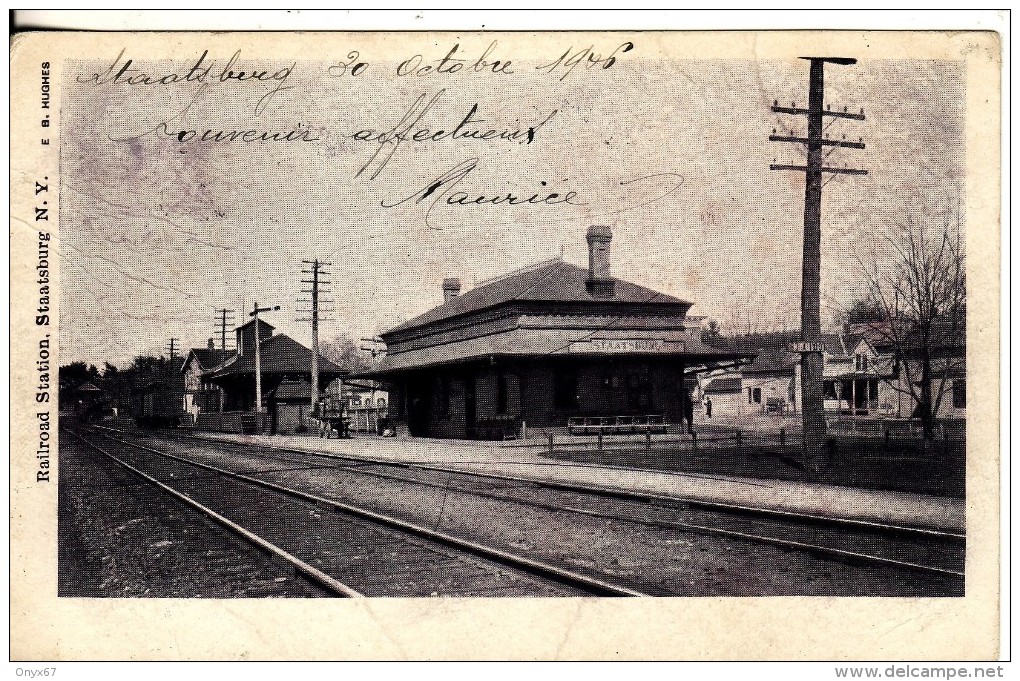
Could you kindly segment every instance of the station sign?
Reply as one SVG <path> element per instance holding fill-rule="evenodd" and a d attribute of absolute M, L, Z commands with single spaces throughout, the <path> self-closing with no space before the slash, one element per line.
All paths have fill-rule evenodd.
<path fill-rule="evenodd" d="M 807 353 L 820 353 L 825 351 L 825 345 L 821 342 L 794 342 L 789 345 L 789 352 L 798 353 L 802 354 Z"/>
<path fill-rule="evenodd" d="M 675 352 L 685 352 L 686 348 L 685 343 L 678 341 L 669 341 L 661 339 L 601 339 L 595 338 L 570 343 L 570 352 L 634 353 Z"/>

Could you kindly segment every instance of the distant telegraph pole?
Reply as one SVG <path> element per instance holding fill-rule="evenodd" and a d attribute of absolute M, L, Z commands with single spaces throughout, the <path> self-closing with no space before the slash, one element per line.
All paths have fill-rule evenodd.
<path fill-rule="evenodd" d="M 170 357 L 171 365 L 172 367 L 176 354 L 176 343 L 180 340 L 176 338 L 170 338 L 168 342 L 168 349 Z"/>
<path fill-rule="evenodd" d="M 320 300 L 320 292 L 323 287 L 329 286 L 330 282 L 322 278 L 328 274 L 321 268 L 333 265 L 315 259 L 311 261 L 303 260 L 304 264 L 311 265 L 311 270 L 302 270 L 302 274 L 311 275 L 311 280 L 301 279 L 302 283 L 311 285 L 311 290 L 302 289 L 302 293 L 311 294 L 311 299 L 299 299 L 299 302 L 310 303 L 310 309 L 298 310 L 311 315 L 307 318 L 301 318 L 295 321 L 310 321 L 312 338 L 311 373 L 311 406 L 313 413 L 317 406 L 319 394 L 319 349 L 318 334 L 321 308 L 320 303 L 331 303 L 331 300 Z"/>
<path fill-rule="evenodd" d="M 829 139 L 823 132 L 823 121 L 825 116 L 865 121 L 863 108 L 857 113 L 833 111 L 824 105 L 824 64 L 853 65 L 857 59 L 849 58 L 803 57 L 810 62 L 808 108 L 783 107 L 776 101 L 772 107 L 773 112 L 807 116 L 808 133 L 806 138 L 776 134 L 774 129 L 769 141 L 789 142 L 806 145 L 807 161 L 806 166 L 778 164 L 770 165 L 771 170 L 790 170 L 806 172 L 802 274 L 801 313 L 801 342 L 791 349 L 801 353 L 801 373 L 803 433 L 803 454 L 806 467 L 816 472 L 822 468 L 824 440 L 826 432 L 822 384 L 823 366 L 820 320 L 820 238 L 822 179 L 824 173 L 865 175 L 868 171 L 823 165 L 827 155 L 823 157 L 823 147 L 865 149 L 862 139 L 857 142 Z"/>
<path fill-rule="evenodd" d="M 225 355 L 226 347 L 227 328 L 234 323 L 233 320 L 234 311 L 229 309 L 216 309 L 216 328 L 221 340 L 221 349 Z"/>

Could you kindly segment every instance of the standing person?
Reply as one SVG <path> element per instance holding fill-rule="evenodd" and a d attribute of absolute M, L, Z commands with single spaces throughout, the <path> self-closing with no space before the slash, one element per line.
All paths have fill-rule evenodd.
<path fill-rule="evenodd" d="M 706 398 L 706 415 L 707 419 L 712 417 L 712 402 L 710 398 Z"/>
<path fill-rule="evenodd" d="M 690 394 L 685 392 L 683 400 L 683 416 L 687 423 L 687 432 L 693 435 L 693 403 Z"/>

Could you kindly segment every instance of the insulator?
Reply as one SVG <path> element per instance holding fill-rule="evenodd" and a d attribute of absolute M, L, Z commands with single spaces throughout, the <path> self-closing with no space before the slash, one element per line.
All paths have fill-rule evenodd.
<path fill-rule="evenodd" d="M 847 112 L 848 111 L 848 107 L 845 106 L 844 108 L 844 112 Z"/>
<path fill-rule="evenodd" d="M 774 104 L 772 105 L 777 106 L 778 106 L 778 100 L 774 100 Z"/>

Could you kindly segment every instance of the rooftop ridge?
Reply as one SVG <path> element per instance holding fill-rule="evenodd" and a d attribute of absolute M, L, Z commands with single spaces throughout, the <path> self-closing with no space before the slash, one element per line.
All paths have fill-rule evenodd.
<path fill-rule="evenodd" d="M 511 277 L 533 271 L 560 262 L 565 262 L 561 256 L 556 256 L 551 258 L 524 266 L 489 278 L 476 283 L 472 290 L 507 279 Z"/>

